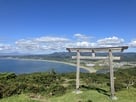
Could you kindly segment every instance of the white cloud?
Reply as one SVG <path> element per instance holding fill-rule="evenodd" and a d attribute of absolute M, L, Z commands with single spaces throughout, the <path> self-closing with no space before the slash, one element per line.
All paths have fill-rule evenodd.
<path fill-rule="evenodd" d="M 78 33 L 73 35 L 76 37 L 84 37 L 85 35 Z"/>
<path fill-rule="evenodd" d="M 60 37 L 48 37 L 44 36 L 46 37 L 42 37 L 30 39 L 22 39 L 15 42 L 16 46 L 16 49 L 20 52 L 25 52 L 30 53 L 28 52 L 34 53 L 38 53 L 36 52 L 43 53 L 44 53 L 48 51 L 48 52 L 52 50 L 56 50 L 54 51 L 59 50 L 57 51 L 61 50 L 65 50 L 65 46 L 67 42 L 68 44 L 69 39 Z"/>
<path fill-rule="evenodd" d="M 88 47 L 89 46 L 89 42 L 88 42 L 82 41 L 84 42 L 77 42 L 77 46 L 80 47 Z"/>
<path fill-rule="evenodd" d="M 69 40 L 69 39 L 58 37 L 41 37 L 33 39 L 38 42 L 68 42 Z"/>
<path fill-rule="evenodd" d="M 74 38 L 75 36 L 77 40 L 74 44 L 73 42 L 73 47 L 93 47 L 97 44 L 94 42 L 90 42 L 92 37 L 91 36 L 87 36 L 83 34 L 77 33 L 78 34 L 74 34 Z"/>
<path fill-rule="evenodd" d="M 15 52 L 15 50 L 14 46 L 13 46 L 9 44 L 2 44 L 1 42 L 0 47 L 0 53 L 10 53 Z"/>
<path fill-rule="evenodd" d="M 32 54 L 37 53 L 47 53 L 62 51 L 66 51 L 66 48 L 71 47 L 69 48 L 75 47 L 73 48 L 80 47 L 85 47 L 83 48 L 92 47 L 107 47 L 116 46 L 120 46 L 124 43 L 124 39 L 116 37 L 115 36 L 102 39 L 100 39 L 96 41 L 92 42 L 86 39 L 90 38 L 85 35 L 81 34 L 75 34 L 74 36 L 78 39 L 76 40 L 74 39 L 73 41 L 67 38 L 59 37 L 55 37 L 45 36 L 36 38 L 26 39 L 21 39 L 16 41 L 14 45 L 6 44 L 0 44 L 0 52 L 13 52 L 28 53 Z M 134 40 L 129 43 L 129 45 L 132 47 L 136 47 L 136 40 Z"/>
<path fill-rule="evenodd" d="M 132 40 L 129 44 L 130 47 L 136 47 L 136 40 Z"/>
<path fill-rule="evenodd" d="M 83 34 L 78 33 L 73 35 L 75 36 L 73 37 L 76 37 L 78 41 L 87 41 L 91 38 L 90 37 Z"/>
<path fill-rule="evenodd" d="M 34 50 L 39 48 L 39 47 L 38 43 L 34 42 L 35 41 L 22 39 L 15 42 L 15 43 L 17 47 L 17 49 L 26 50 Z"/>
<path fill-rule="evenodd" d="M 123 44 L 124 40 L 123 38 L 119 38 L 114 36 L 112 37 L 106 38 L 98 40 L 97 39 L 97 44 L 100 46 L 110 47 L 113 46 L 118 46 L 122 44 Z"/>
<path fill-rule="evenodd" d="M 87 41 L 83 41 L 81 42 L 77 42 L 75 47 L 82 47 L 86 48 L 89 47 L 95 47 L 96 45 L 96 43 L 86 42 Z"/>
<path fill-rule="evenodd" d="M 79 48 L 83 47 L 84 48 L 95 47 L 96 45 L 96 43 L 92 43 L 84 41 L 80 41 L 82 42 L 75 42 L 71 43 L 71 42 L 65 44 L 64 48 L 72 48 L 73 47 L 74 48 L 79 47 Z"/>
<path fill-rule="evenodd" d="M 0 51 L 2 51 L 11 50 L 12 48 L 10 45 L 6 44 L 0 44 Z"/>

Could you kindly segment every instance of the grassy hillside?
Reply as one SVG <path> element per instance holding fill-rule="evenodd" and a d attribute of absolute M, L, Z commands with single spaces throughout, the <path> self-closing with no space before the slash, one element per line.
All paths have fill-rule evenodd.
<path fill-rule="evenodd" d="M 116 93 L 116 96 L 118 96 L 118 100 L 112 101 L 108 96 L 101 93 L 95 90 L 84 90 L 83 93 L 79 94 L 76 94 L 71 91 L 67 93 L 62 96 L 56 96 L 49 98 L 48 99 L 44 97 L 35 99 L 31 99 L 26 95 L 23 94 L 23 95 L 8 97 L 10 98 L 5 98 L 1 100 L 0 101 L 1 102 L 135 102 L 136 98 L 135 95 L 136 97 L 136 89 L 134 88 L 132 88 L 128 90 L 123 90 Z"/>
<path fill-rule="evenodd" d="M 32 100 L 25 95 L 23 93 L 22 95 L 18 95 L 6 98 L 0 100 L 0 102 L 40 102 L 38 101 Z"/>
<path fill-rule="evenodd" d="M 17 75 L 14 73 L 0 73 L 0 102 L 102 102 L 111 102 L 110 95 L 110 94 L 109 73 L 104 74 L 88 73 L 80 73 L 80 90 L 84 93 L 78 94 L 72 93 L 75 89 L 75 73 L 56 73 L 52 70 L 51 72 L 43 72 L 27 74 Z M 115 81 L 115 87 L 116 95 L 119 99 L 114 102 L 135 102 L 136 98 L 136 68 L 133 68 L 129 69 L 118 69 L 115 73 L 116 78 Z"/>
<path fill-rule="evenodd" d="M 98 92 L 99 91 L 93 90 L 89 90 L 87 91 L 83 91 L 83 93 L 81 94 L 75 94 L 71 92 L 64 95 L 60 97 L 55 97 L 51 99 L 51 102 L 109 102 L 113 101 L 109 98 L 109 96 L 103 94 Z M 119 92 L 116 93 L 116 96 L 118 96 L 118 100 L 114 101 L 117 102 L 135 102 L 136 98 L 135 95 L 136 97 L 136 89 L 133 88 L 128 90 L 123 90 Z"/>

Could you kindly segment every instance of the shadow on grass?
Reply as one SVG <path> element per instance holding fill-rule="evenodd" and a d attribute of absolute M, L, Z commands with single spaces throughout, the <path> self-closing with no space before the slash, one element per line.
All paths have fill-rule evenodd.
<path fill-rule="evenodd" d="M 111 96 L 107 93 L 109 92 L 105 90 L 100 88 L 96 88 L 96 89 L 98 92 L 107 96 L 109 97 Z"/>
<path fill-rule="evenodd" d="M 82 85 L 81 88 L 81 89 L 90 90 L 95 90 L 101 94 L 105 95 L 109 97 L 110 95 L 107 93 L 109 92 L 103 89 L 94 87 Z"/>

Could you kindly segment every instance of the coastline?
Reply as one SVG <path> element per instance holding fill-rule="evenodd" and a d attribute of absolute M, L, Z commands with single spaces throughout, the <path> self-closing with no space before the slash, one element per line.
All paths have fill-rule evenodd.
<path fill-rule="evenodd" d="M 44 61 L 42 62 L 46 61 L 47 62 L 60 63 L 69 65 L 77 67 L 76 66 L 76 64 L 66 62 L 53 60 L 49 60 L 37 59 L 32 59 L 18 58 L 9 57 L 7 58 L 3 58 L 5 59 L 9 59 L 22 60 L 35 61 Z M 84 66 L 81 66 L 79 67 L 86 70 L 90 72 L 88 73 L 95 73 L 97 71 L 93 68 L 89 68 Z"/>
<path fill-rule="evenodd" d="M 45 61 L 52 62 L 65 64 L 73 66 L 75 66 L 76 68 L 76 64 L 64 62 L 62 61 L 49 60 L 42 60 Z M 92 68 L 89 68 L 84 66 L 80 66 L 80 68 L 84 69 L 90 72 L 91 73 L 92 73 L 96 72 L 96 70 Z"/>

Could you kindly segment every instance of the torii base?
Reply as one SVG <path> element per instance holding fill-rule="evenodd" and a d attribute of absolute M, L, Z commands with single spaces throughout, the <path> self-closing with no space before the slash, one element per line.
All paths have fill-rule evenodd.
<path fill-rule="evenodd" d="M 112 101 L 113 100 L 117 100 L 118 98 L 115 96 L 111 96 Z"/>
<path fill-rule="evenodd" d="M 78 94 L 84 93 L 83 92 L 79 90 L 75 90 L 74 92 L 73 90 L 73 93 Z"/>

